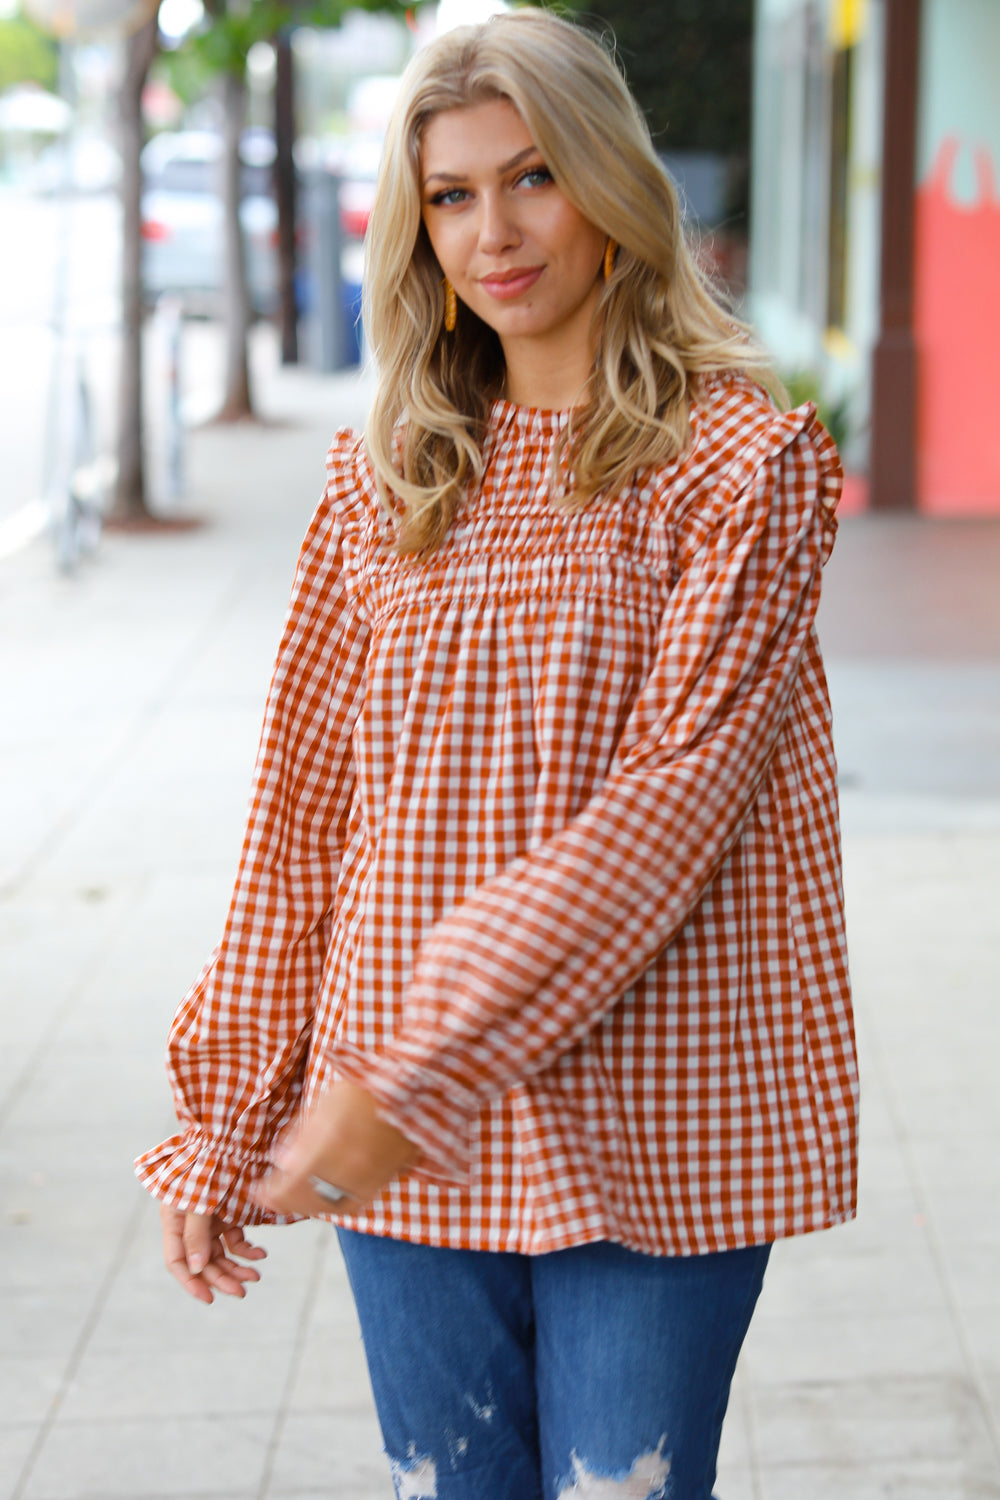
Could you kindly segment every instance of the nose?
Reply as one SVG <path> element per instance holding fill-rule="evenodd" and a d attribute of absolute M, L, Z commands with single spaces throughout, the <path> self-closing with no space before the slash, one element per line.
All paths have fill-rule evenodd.
<path fill-rule="evenodd" d="M 479 229 L 479 248 L 485 253 L 494 255 L 515 247 L 520 243 L 521 237 L 505 193 L 484 193 L 481 202 L 481 209 Z"/>

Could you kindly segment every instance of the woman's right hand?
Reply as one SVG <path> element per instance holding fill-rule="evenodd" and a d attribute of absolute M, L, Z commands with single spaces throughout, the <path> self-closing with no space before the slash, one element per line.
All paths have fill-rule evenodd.
<path fill-rule="evenodd" d="M 227 1223 L 215 1215 L 186 1214 L 162 1204 L 160 1210 L 163 1236 L 164 1258 L 168 1270 L 192 1298 L 207 1303 L 213 1303 L 215 1293 L 242 1298 L 245 1294 L 245 1283 L 259 1280 L 259 1272 L 252 1266 L 239 1262 L 264 1259 L 268 1251 L 247 1241 L 241 1227 Z"/>

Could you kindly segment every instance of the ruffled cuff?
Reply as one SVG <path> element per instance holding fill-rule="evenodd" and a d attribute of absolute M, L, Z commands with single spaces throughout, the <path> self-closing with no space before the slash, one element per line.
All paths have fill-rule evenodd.
<path fill-rule="evenodd" d="M 135 1170 L 139 1181 L 151 1195 L 180 1211 L 206 1215 L 217 1214 L 226 1221 L 245 1227 L 263 1224 L 283 1224 L 295 1222 L 302 1216 L 276 1214 L 262 1207 L 251 1195 L 252 1183 L 266 1173 L 271 1163 L 265 1153 L 238 1153 L 220 1148 L 209 1139 L 192 1132 L 173 1136 L 136 1159 Z"/>
<path fill-rule="evenodd" d="M 327 1061 L 338 1077 L 364 1088 L 377 1102 L 379 1115 L 421 1149 L 422 1157 L 417 1169 L 418 1175 L 451 1184 L 467 1185 L 471 1166 L 473 1126 L 482 1104 L 469 1090 L 453 1080 L 445 1082 L 405 1056 L 405 1050 L 395 1044 L 391 1053 L 368 1052 L 350 1042 L 340 1041 L 330 1050 Z"/>

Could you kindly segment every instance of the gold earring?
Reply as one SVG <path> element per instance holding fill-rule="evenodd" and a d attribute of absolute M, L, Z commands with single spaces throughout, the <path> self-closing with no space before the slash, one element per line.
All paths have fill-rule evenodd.
<path fill-rule="evenodd" d="M 603 275 L 606 282 L 610 279 L 614 268 L 615 258 L 618 247 L 616 243 L 613 239 L 609 238 L 606 246 L 603 263 Z"/>
<path fill-rule="evenodd" d="M 444 281 L 445 297 L 444 327 L 449 333 L 454 331 L 457 323 L 457 298 L 454 289 L 446 277 Z"/>

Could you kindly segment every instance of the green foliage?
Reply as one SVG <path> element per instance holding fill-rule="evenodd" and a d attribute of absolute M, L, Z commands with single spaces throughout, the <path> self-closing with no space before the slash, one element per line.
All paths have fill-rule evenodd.
<path fill-rule="evenodd" d="M 814 370 L 800 369 L 789 373 L 780 372 L 780 377 L 787 393 L 792 409 L 809 401 L 815 403 L 819 417 L 839 448 L 843 450 L 849 435 L 850 400 L 846 395 L 831 399 L 825 394 L 820 376 Z"/>
<path fill-rule="evenodd" d="M 191 37 L 182 50 L 189 49 L 206 74 L 241 73 L 245 67 L 248 53 L 255 43 L 272 39 L 288 26 L 299 25 L 321 28 L 338 26 L 348 8 L 386 12 L 403 16 L 409 7 L 401 0 L 304 0 L 300 3 L 282 3 L 278 0 L 251 0 L 246 5 L 229 0 L 210 0 L 206 5 L 206 21 L 200 30 Z"/>
<path fill-rule="evenodd" d="M 154 76 L 165 79 L 172 92 L 188 107 L 206 97 L 215 75 L 191 46 L 187 44 L 160 52 L 154 60 L 152 67 Z"/>
<path fill-rule="evenodd" d="M 32 82 L 51 90 L 55 88 L 58 72 L 58 45 L 25 17 L 16 16 L 11 18 L 0 19 L 0 93 L 17 84 Z"/>

